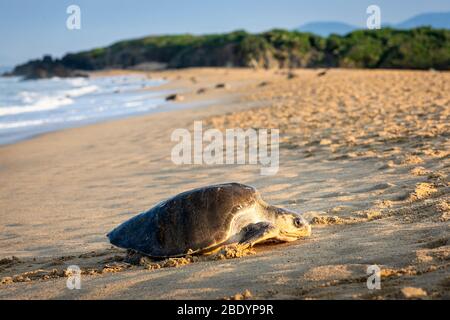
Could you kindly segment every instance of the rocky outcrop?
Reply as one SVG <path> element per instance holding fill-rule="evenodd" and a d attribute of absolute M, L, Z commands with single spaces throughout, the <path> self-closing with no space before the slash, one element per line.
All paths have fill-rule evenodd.
<path fill-rule="evenodd" d="M 52 59 L 52 57 L 47 55 L 40 60 L 33 60 L 21 65 L 16 66 L 12 72 L 4 74 L 7 76 L 21 76 L 27 80 L 44 78 L 59 77 L 83 77 L 87 76 L 85 73 L 68 68 L 58 59 Z"/>

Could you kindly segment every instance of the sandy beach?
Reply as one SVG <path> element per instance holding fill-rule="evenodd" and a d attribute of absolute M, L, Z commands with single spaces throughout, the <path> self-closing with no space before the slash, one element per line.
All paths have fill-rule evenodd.
<path fill-rule="evenodd" d="M 275 299 L 450 299 L 450 187 L 448 179 L 450 168 L 450 73 L 433 71 L 360 70 L 330 69 L 267 70 L 212 68 L 195 68 L 148 73 L 149 77 L 168 80 L 168 84 L 150 89 L 174 91 L 183 96 L 182 101 L 173 101 L 180 109 L 107 122 L 50 133 L 0 148 L 0 299 L 219 299 L 230 298 Z M 292 243 L 260 246 L 247 256 L 231 259 L 193 259 L 163 261 L 149 266 L 130 265 L 124 262 L 125 251 L 111 246 L 105 234 L 125 220 L 180 192 L 206 185 L 234 181 L 257 187 L 266 201 L 302 213 L 312 225 L 312 237 Z M 175 165 L 171 160 L 171 134 L 175 128 L 192 129 L 194 121 L 202 121 L 207 128 L 278 128 L 280 132 L 280 164 L 275 176 L 262 176 L 258 165 Z M 71 265 L 79 265 L 82 271 L 82 289 L 67 290 L 65 269 Z M 381 290 L 367 289 L 367 268 L 376 264 L 381 270 Z M 112 71 L 95 75 L 116 74 L 126 71 Z"/>

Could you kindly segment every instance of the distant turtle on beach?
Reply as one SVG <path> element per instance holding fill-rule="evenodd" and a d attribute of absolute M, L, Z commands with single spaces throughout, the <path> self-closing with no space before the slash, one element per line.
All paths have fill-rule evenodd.
<path fill-rule="evenodd" d="M 184 192 L 167 200 L 161 202 L 149 210 L 138 215 L 121 224 L 107 235 L 111 243 L 116 246 L 134 250 L 145 255 L 158 258 L 179 257 L 189 254 L 209 254 L 227 245 L 236 245 L 244 249 L 268 240 L 286 242 L 309 236 L 311 232 L 311 227 L 302 216 L 295 212 L 273 206 L 264 202 L 255 188 L 237 183 L 229 183 L 200 188 Z"/>

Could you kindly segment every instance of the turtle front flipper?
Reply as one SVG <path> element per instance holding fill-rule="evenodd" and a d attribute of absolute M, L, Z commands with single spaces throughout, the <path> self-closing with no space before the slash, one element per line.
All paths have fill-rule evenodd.
<path fill-rule="evenodd" d="M 273 224 L 269 222 L 260 222 L 258 223 L 250 224 L 246 226 L 243 230 L 243 235 L 238 245 L 241 247 L 246 248 L 251 247 L 258 243 L 265 241 L 269 239 L 276 238 L 279 234 L 279 229 Z"/>

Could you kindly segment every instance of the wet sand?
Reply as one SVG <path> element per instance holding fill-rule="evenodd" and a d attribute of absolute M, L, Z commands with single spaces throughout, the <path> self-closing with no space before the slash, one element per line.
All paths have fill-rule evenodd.
<path fill-rule="evenodd" d="M 222 299 L 249 291 L 255 299 L 311 299 L 332 298 L 357 299 L 450 298 L 450 235 L 449 160 L 450 72 L 366 70 L 295 70 L 290 77 L 287 71 L 234 69 L 189 69 L 154 73 L 148 76 L 171 80 L 163 89 L 178 91 L 185 98 L 175 104 L 185 105 L 187 109 L 136 117 L 51 133 L 12 145 L 0 147 L 0 244 L 0 298 L 50 299 Z M 116 225 L 168 197 L 191 188 L 233 180 L 255 186 L 268 202 L 301 212 L 312 224 L 312 237 L 289 244 L 259 246 L 249 255 L 234 259 L 197 259 L 162 261 L 159 266 L 131 265 L 124 262 L 125 251 L 110 246 L 105 235 Z M 210 128 L 280 128 L 280 168 L 276 176 L 260 176 L 260 166 L 242 165 L 174 165 L 171 160 L 171 133 L 176 128 L 191 128 L 198 119 Z M 64 269 L 75 264 L 82 268 L 82 290 L 67 290 Z M 381 268 L 381 290 L 367 290 L 367 266 L 375 264 Z M 217 83 L 227 83 L 226 88 L 216 88 Z"/>

